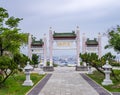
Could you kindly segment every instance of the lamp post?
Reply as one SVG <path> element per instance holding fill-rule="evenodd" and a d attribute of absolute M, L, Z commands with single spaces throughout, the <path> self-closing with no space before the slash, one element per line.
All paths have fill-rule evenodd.
<path fill-rule="evenodd" d="M 110 75 L 112 67 L 108 62 L 107 60 L 106 63 L 103 67 L 104 68 L 105 78 L 102 83 L 102 85 L 109 85 L 113 84 L 111 78 L 110 80 Z"/>
<path fill-rule="evenodd" d="M 24 69 L 25 70 L 26 78 L 26 79 L 22 85 L 25 86 L 33 86 L 34 82 L 33 84 L 32 80 L 30 80 L 30 75 L 31 71 L 33 68 L 29 63 L 28 61 L 27 64 Z"/>

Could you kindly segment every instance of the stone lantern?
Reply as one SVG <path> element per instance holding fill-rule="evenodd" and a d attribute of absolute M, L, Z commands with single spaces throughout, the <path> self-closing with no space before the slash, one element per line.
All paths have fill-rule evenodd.
<path fill-rule="evenodd" d="M 93 73 L 91 67 L 91 66 L 88 62 L 88 74 L 92 74 Z"/>
<path fill-rule="evenodd" d="M 113 84 L 111 78 L 110 80 L 110 75 L 112 67 L 108 62 L 107 60 L 106 63 L 103 67 L 104 68 L 105 78 L 102 83 L 102 85 L 109 85 Z"/>
<path fill-rule="evenodd" d="M 33 68 L 29 63 L 28 61 L 27 64 L 24 69 L 25 71 L 26 76 L 26 80 L 24 81 L 23 86 L 32 86 L 33 84 L 32 80 L 30 80 L 30 75 L 31 71 Z"/>
<path fill-rule="evenodd" d="M 45 72 L 43 71 L 43 63 L 41 63 L 43 62 L 39 63 L 42 64 L 42 67 L 41 65 L 39 66 L 39 74 L 42 75 L 40 74 L 45 74 Z"/>

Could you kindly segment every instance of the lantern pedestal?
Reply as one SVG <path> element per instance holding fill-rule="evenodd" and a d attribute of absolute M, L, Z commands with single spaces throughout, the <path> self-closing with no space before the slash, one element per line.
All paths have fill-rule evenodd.
<path fill-rule="evenodd" d="M 39 65 L 39 74 L 42 75 L 40 74 L 44 75 L 46 73 L 43 71 L 43 63 L 39 63 L 42 64 L 42 65 Z M 44 66 L 46 65 L 45 63 Z"/>
<path fill-rule="evenodd" d="M 92 70 L 90 65 L 88 65 L 88 74 L 93 74 Z"/>
<path fill-rule="evenodd" d="M 40 74 L 44 75 L 45 73 L 42 68 L 39 69 L 39 74 L 42 75 Z"/>
<path fill-rule="evenodd" d="M 102 85 L 109 85 L 113 84 L 111 79 L 110 78 L 110 73 L 112 72 L 108 71 L 104 71 L 105 73 L 105 78 L 102 83 Z"/>
<path fill-rule="evenodd" d="M 103 67 L 104 68 L 105 78 L 102 83 L 102 85 L 109 85 L 113 84 L 111 78 L 110 80 L 110 75 L 112 67 L 108 62 L 107 60 L 106 63 Z"/>
<path fill-rule="evenodd" d="M 112 85 L 113 84 L 111 80 L 105 80 L 107 79 L 103 80 L 102 85 Z"/>
<path fill-rule="evenodd" d="M 31 79 L 30 81 L 30 73 L 33 68 L 31 65 L 30 66 L 28 61 L 27 66 L 25 66 L 24 70 L 25 68 L 26 79 L 22 85 L 25 86 L 33 86 L 33 83 Z"/>
<path fill-rule="evenodd" d="M 33 84 L 32 80 L 25 80 L 23 84 L 21 85 L 26 86 L 33 86 L 34 82 Z"/>

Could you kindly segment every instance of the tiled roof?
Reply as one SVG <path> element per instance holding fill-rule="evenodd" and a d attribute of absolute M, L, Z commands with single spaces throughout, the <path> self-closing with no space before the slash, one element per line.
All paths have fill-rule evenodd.
<path fill-rule="evenodd" d="M 86 44 L 87 45 L 98 45 L 98 42 L 95 37 L 94 40 L 87 39 Z"/>
<path fill-rule="evenodd" d="M 55 33 L 54 31 L 53 38 L 76 38 L 76 36 L 75 32 L 69 33 Z"/>
<path fill-rule="evenodd" d="M 43 46 L 44 43 L 42 39 L 39 40 L 35 41 L 37 40 L 33 40 L 31 46 Z"/>

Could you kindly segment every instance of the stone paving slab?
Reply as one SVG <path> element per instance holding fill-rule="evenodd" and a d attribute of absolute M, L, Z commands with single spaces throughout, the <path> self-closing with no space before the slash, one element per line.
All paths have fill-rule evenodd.
<path fill-rule="evenodd" d="M 99 86 L 94 82 L 93 84 L 93 81 L 89 79 L 88 77 L 83 74 L 87 72 L 78 72 L 77 70 L 77 73 L 73 67 L 64 67 L 62 68 L 56 68 L 54 72 L 47 73 L 49 74 L 43 79 L 43 83 L 42 81 L 35 87 L 34 88 L 31 92 L 32 93 L 26 94 L 29 95 L 112 95 L 109 93 L 107 93 L 105 89 L 104 90 L 101 86 L 97 87 Z M 113 93 L 113 95 L 120 95 L 120 93 Z M 86 76 L 84 77 L 82 76 Z M 87 77 L 86 79 L 85 77 L 86 77 Z"/>
<path fill-rule="evenodd" d="M 63 68 L 61 72 L 60 70 L 54 72 L 51 77 L 48 81 L 44 87 L 40 92 L 38 95 L 99 95 L 95 89 L 91 86 L 81 77 L 79 73 L 71 72 L 71 68 L 69 72 L 69 70 L 64 70 Z"/>

